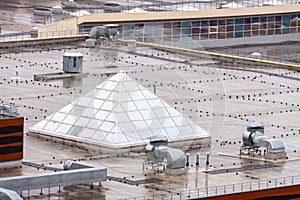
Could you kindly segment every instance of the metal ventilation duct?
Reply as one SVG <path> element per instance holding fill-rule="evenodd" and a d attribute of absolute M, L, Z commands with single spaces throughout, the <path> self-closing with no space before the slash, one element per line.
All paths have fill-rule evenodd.
<path fill-rule="evenodd" d="M 101 38 L 114 40 L 118 37 L 120 33 L 119 32 L 119 28 L 120 26 L 116 24 L 107 24 L 109 25 L 100 26 L 96 26 L 91 29 L 89 36 L 90 39 L 97 39 Z"/>
<path fill-rule="evenodd" d="M 174 169 L 185 168 L 186 158 L 186 156 L 182 150 L 167 147 L 168 142 L 166 137 L 162 136 L 155 136 L 151 138 L 150 139 L 150 144 L 147 145 L 145 150 L 147 162 L 157 163 L 164 162 L 165 158 L 166 159 L 167 163 L 166 169 Z"/>
<path fill-rule="evenodd" d="M 266 148 L 265 157 L 273 159 L 286 157 L 285 147 L 283 141 L 278 139 L 271 139 L 264 135 L 264 125 L 261 123 L 256 122 L 252 122 L 247 125 L 247 131 L 244 132 L 242 137 L 243 139 L 243 144 L 241 148 L 241 152 L 242 154 L 244 150 L 248 150 L 248 154 L 255 152 L 261 152 L 261 148 Z"/>
<path fill-rule="evenodd" d="M 267 152 L 272 153 L 281 153 L 285 152 L 285 148 L 284 144 L 281 140 L 277 139 L 269 139 L 265 140 L 265 145 L 267 149 Z"/>

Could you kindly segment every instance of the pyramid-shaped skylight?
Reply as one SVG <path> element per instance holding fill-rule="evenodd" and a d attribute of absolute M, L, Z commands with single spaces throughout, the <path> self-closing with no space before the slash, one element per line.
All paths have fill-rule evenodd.
<path fill-rule="evenodd" d="M 126 73 L 118 73 L 102 83 L 88 93 L 80 97 L 71 103 L 29 129 L 30 132 L 40 133 L 57 137 L 72 139 L 79 141 L 89 142 L 114 148 L 114 147 L 139 144 L 146 144 L 149 137 L 156 135 L 163 135 L 169 138 L 170 141 L 179 141 L 193 138 L 196 139 L 209 137 L 209 134 L 184 116 L 165 102 L 125 74 Z"/>

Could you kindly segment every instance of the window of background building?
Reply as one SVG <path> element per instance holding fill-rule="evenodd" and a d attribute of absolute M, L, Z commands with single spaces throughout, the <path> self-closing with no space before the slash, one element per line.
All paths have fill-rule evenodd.
<path fill-rule="evenodd" d="M 182 36 L 181 36 L 183 40 L 187 40 L 191 39 L 191 22 L 187 21 L 183 21 L 181 27 L 182 25 Z"/>
<path fill-rule="evenodd" d="M 192 24 L 192 39 L 197 40 L 199 40 L 200 28 L 200 21 L 193 21 Z"/>

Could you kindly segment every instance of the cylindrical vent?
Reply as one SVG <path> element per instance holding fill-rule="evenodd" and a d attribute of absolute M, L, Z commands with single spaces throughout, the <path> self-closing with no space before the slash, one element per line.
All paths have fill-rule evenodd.
<path fill-rule="evenodd" d="M 66 160 L 63 165 L 63 169 L 66 170 L 70 170 L 73 163 L 74 162 L 70 160 Z"/>
<path fill-rule="evenodd" d="M 209 152 L 207 152 L 206 157 L 206 165 L 209 165 Z"/>
<path fill-rule="evenodd" d="M 189 153 L 186 153 L 186 165 L 188 168 L 189 164 Z"/>
<path fill-rule="evenodd" d="M 251 137 L 250 139 L 251 132 L 247 131 L 246 130 L 243 134 L 243 144 L 246 146 L 251 146 Z"/>

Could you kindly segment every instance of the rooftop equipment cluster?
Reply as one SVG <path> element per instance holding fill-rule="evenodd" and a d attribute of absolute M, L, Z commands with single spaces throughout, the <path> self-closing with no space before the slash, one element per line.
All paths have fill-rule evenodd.
<path fill-rule="evenodd" d="M 266 159 L 277 159 L 286 158 L 286 153 L 284 144 L 282 140 L 278 139 L 271 139 L 264 134 L 264 124 L 257 122 L 251 122 L 247 125 L 247 129 L 248 130 L 243 133 L 243 144 L 240 149 L 240 155 L 244 154 L 255 155 L 261 155 L 263 150 L 263 154 Z"/>
<path fill-rule="evenodd" d="M 186 166 L 186 161 L 187 159 L 185 154 L 182 150 L 173 148 L 167 146 L 168 144 L 168 139 L 164 136 L 152 136 L 154 137 L 150 137 L 150 143 L 146 146 L 145 150 L 146 158 L 144 165 L 150 165 L 153 167 L 151 168 L 156 167 L 156 168 L 163 167 L 163 170 L 167 169 L 168 170 L 184 169 Z"/>
<path fill-rule="evenodd" d="M 120 36 L 120 29 L 119 31 L 120 26 L 117 24 L 105 24 L 107 25 L 97 26 L 93 27 L 90 32 L 89 35 L 89 39 L 86 41 L 89 46 L 92 46 L 96 44 L 94 43 L 104 43 L 104 45 L 116 45 L 116 43 Z"/>
<path fill-rule="evenodd" d="M 20 114 L 18 114 L 16 106 L 14 105 L 5 104 L 1 103 L 0 106 L 0 115 L 6 115 L 17 116 Z"/>

